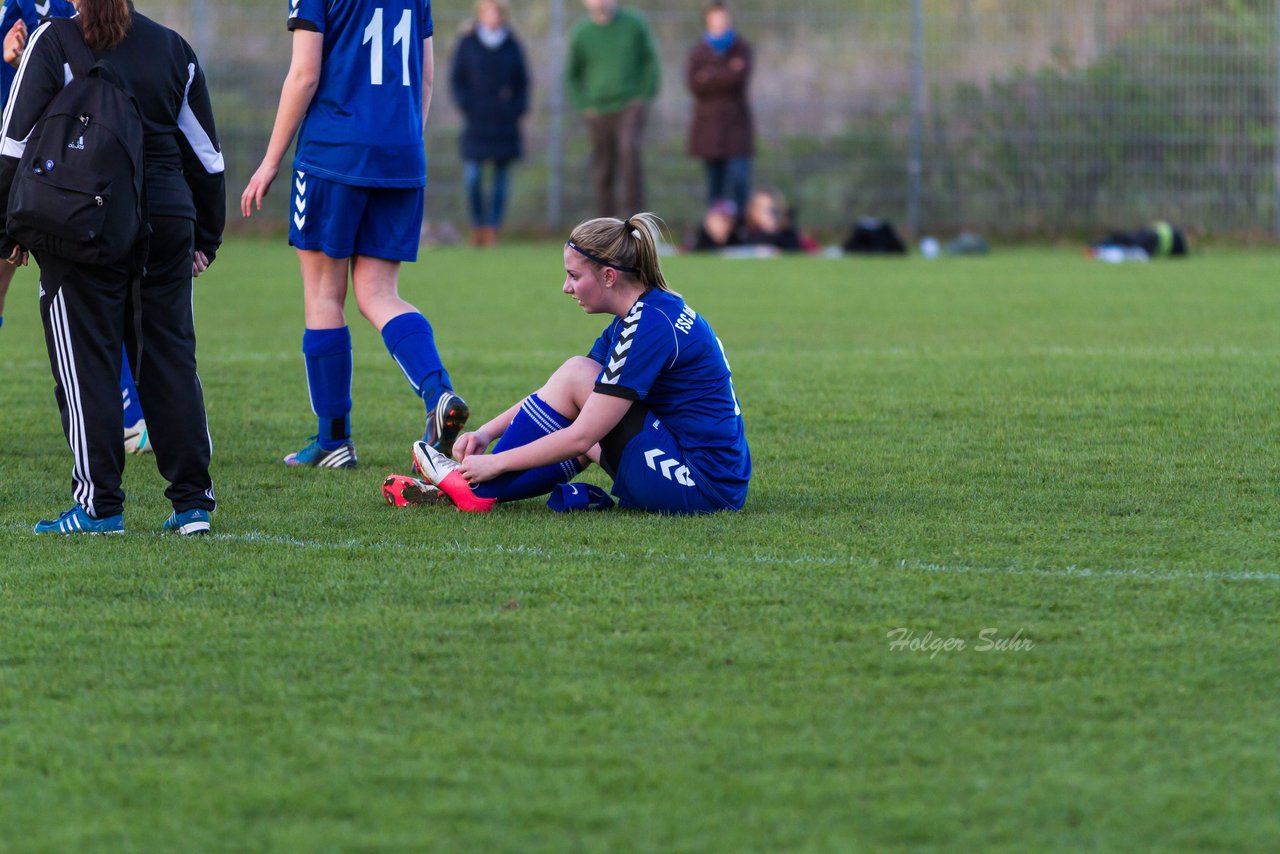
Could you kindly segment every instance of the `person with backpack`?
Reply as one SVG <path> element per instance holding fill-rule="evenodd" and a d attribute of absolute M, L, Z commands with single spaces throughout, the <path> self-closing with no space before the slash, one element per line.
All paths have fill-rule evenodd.
<path fill-rule="evenodd" d="M 4 105 L 27 43 L 28 35 L 37 28 L 43 17 L 72 17 L 75 13 L 75 3 L 70 0 L 46 0 L 42 4 L 32 0 L 6 0 L 0 13 L 0 33 L 4 33 L 3 50 L 3 61 L 0 65 L 0 109 Z M 126 451 L 133 454 L 152 453 L 145 421 L 130 366 L 126 357 L 122 362 L 120 385 L 123 414 L 124 439 Z M 12 265 L 0 264 L 0 326 L 2 326 L 4 302 L 16 270 Z"/>
<path fill-rule="evenodd" d="M 73 455 L 73 506 L 56 519 L 38 522 L 35 533 L 120 533 L 124 531 L 121 475 L 124 459 L 117 385 L 123 344 L 134 367 L 160 474 L 171 484 L 165 492 L 174 509 L 162 528 L 183 534 L 207 533 L 216 504 L 209 469 L 211 446 L 197 365 L 191 282 L 211 264 L 220 245 L 225 218 L 224 166 L 204 75 L 194 51 L 180 35 L 137 12 L 129 0 L 80 0 L 76 18 L 48 20 L 30 34 L 0 130 L 0 199 L 5 199 L 7 214 L 0 237 L 0 255 L 15 265 L 26 264 L 29 249 L 41 267 L 40 308 L 64 431 Z"/>

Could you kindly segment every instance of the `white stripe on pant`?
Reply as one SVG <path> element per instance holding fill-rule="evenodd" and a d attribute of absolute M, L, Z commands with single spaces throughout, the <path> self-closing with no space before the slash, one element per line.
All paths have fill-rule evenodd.
<path fill-rule="evenodd" d="M 90 516 L 96 517 L 94 487 L 90 474 L 84 418 L 77 371 L 75 365 L 71 333 L 66 313 L 65 294 L 60 290 L 53 300 L 50 308 L 53 336 L 59 368 L 59 379 L 66 397 L 69 421 L 68 438 L 73 454 L 73 497 L 86 511 Z"/>

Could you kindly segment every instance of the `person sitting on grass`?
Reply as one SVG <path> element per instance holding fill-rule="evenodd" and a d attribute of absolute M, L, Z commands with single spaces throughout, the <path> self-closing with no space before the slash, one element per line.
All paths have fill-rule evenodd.
<path fill-rule="evenodd" d="M 711 205 L 708 209 L 690 247 L 691 251 L 716 251 L 740 245 L 737 231 L 737 206 L 730 200 L 720 200 Z"/>
<path fill-rule="evenodd" d="M 817 252 L 821 248 L 815 241 L 798 231 L 794 223 L 794 213 L 789 209 L 783 196 L 777 190 L 761 189 L 752 194 L 744 214 L 739 242 L 743 245 L 772 247 L 783 252 Z"/>
<path fill-rule="evenodd" d="M 709 324 L 666 284 L 659 262 L 659 219 L 649 212 L 621 220 L 609 217 L 586 220 L 574 229 L 563 250 L 566 275 L 562 290 L 587 313 L 615 316 L 586 356 L 572 356 L 536 391 L 474 431 L 461 434 L 454 443 L 453 460 L 421 441 L 413 445 L 419 471 L 462 511 L 486 512 L 496 503 L 543 495 L 572 478 L 595 461 L 613 478 L 612 492 L 621 507 L 670 514 L 693 514 L 742 509 L 751 473 L 751 460 L 740 409 L 722 344 Z"/>

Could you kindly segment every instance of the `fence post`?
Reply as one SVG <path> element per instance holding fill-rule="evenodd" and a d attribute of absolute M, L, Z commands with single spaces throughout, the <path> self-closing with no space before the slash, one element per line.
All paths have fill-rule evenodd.
<path fill-rule="evenodd" d="M 1106 51 L 1109 37 L 1107 0 L 1095 0 L 1095 38 L 1097 55 L 1101 57 Z"/>
<path fill-rule="evenodd" d="M 1275 138 L 1273 144 L 1273 192 L 1274 196 L 1273 227 L 1273 234 L 1280 239 L 1280 0 L 1276 2 L 1272 53 L 1276 66 L 1274 77 L 1276 89 L 1274 97 L 1274 107 L 1276 114 L 1274 119 L 1275 127 Z"/>
<path fill-rule="evenodd" d="M 547 44 L 549 57 L 547 86 L 548 90 L 548 113 L 547 136 L 548 166 L 546 208 L 546 227 L 553 232 L 559 231 L 563 216 L 563 186 L 564 148 L 563 129 L 565 106 L 563 77 L 564 59 L 564 33 L 565 21 L 564 0 L 550 0 L 549 29 Z"/>
<path fill-rule="evenodd" d="M 912 0 L 911 15 L 911 62 L 910 131 L 908 161 L 907 216 L 908 224 L 913 234 L 919 236 L 921 229 L 921 196 L 924 95 L 924 17 L 923 0 Z"/>
<path fill-rule="evenodd" d="M 209 61 L 209 48 L 210 40 L 207 35 L 208 25 L 207 10 L 205 0 L 192 0 L 192 31 L 190 38 L 197 55 L 205 62 Z"/>

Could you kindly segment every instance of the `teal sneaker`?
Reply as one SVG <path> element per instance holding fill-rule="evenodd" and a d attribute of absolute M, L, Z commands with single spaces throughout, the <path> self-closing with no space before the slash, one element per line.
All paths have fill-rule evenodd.
<path fill-rule="evenodd" d="M 422 441 L 434 448 L 447 457 L 451 455 L 454 442 L 464 427 L 470 415 L 469 407 L 462 398 L 449 389 L 441 392 L 433 409 L 428 413 L 426 425 Z"/>
<path fill-rule="evenodd" d="M 180 513 L 175 510 L 164 523 L 163 528 L 165 532 L 174 532 L 184 535 L 204 535 L 210 532 L 210 516 L 207 510 L 195 508 Z"/>
<path fill-rule="evenodd" d="M 97 519 L 91 517 L 81 506 L 76 505 L 62 513 L 56 520 L 41 520 L 34 526 L 34 534 L 124 534 L 123 514 Z"/>
<path fill-rule="evenodd" d="M 308 466 L 324 468 L 357 468 L 357 459 L 354 443 L 349 440 L 335 449 L 326 450 L 318 443 L 318 434 L 309 438 L 309 444 L 302 449 L 285 457 L 283 462 L 288 466 Z"/>

